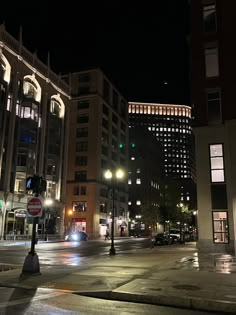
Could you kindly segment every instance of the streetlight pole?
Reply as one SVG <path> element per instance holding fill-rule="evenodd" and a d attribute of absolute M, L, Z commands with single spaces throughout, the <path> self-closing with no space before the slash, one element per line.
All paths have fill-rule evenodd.
<path fill-rule="evenodd" d="M 111 255 L 116 255 L 116 253 L 114 245 L 114 228 L 115 212 L 115 191 L 114 184 L 112 184 L 112 214 L 111 231 L 111 247 L 109 253 Z"/>
<path fill-rule="evenodd" d="M 109 181 L 111 186 L 112 192 L 112 213 L 111 232 L 111 247 L 109 251 L 109 253 L 111 256 L 116 255 L 116 251 L 114 245 L 114 230 L 115 212 L 115 181 L 122 180 L 120 179 L 124 178 L 125 173 L 124 172 L 122 169 L 118 169 L 113 172 L 109 169 L 107 170 L 106 170 L 104 175 L 105 179 Z"/>

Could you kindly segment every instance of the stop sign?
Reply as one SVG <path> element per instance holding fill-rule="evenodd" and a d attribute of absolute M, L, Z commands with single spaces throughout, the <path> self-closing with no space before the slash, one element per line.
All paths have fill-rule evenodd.
<path fill-rule="evenodd" d="M 28 214 L 29 214 L 34 217 L 38 217 L 42 215 L 42 203 L 40 198 L 38 197 L 34 197 L 30 199 L 29 198 L 27 205 L 27 210 Z"/>

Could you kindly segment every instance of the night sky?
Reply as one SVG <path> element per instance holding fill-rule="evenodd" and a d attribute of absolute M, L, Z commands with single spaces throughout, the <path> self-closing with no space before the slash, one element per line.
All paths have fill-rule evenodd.
<path fill-rule="evenodd" d="M 187 6 L 188 0 L 123 1 L 108 0 L 92 1 L 62 1 L 61 3 L 53 1 L 11 1 L 1 7 L 0 24 L 4 21 L 7 31 L 18 38 L 20 24 L 23 29 L 23 44 L 33 53 L 36 49 L 39 59 L 46 63 L 48 50 L 50 53 L 52 70 L 58 73 L 74 72 L 91 67 L 100 67 L 111 81 L 128 101 L 173 103 L 184 104 L 189 104 L 189 81 L 187 36 L 188 32 L 188 10 Z"/>

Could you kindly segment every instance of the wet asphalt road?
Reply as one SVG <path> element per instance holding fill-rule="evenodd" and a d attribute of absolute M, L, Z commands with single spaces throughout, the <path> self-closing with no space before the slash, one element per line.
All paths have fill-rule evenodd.
<path fill-rule="evenodd" d="M 36 245 L 35 249 L 38 255 L 40 260 L 40 264 L 49 265 L 71 265 L 75 266 L 80 264 L 81 258 L 86 257 L 101 255 L 105 255 L 109 253 L 110 245 L 110 241 L 98 240 L 89 240 L 91 241 L 77 242 L 61 242 L 49 243 L 43 242 Z M 9 246 L 0 246 L 0 263 L 8 264 L 12 264 L 16 265 L 23 264 L 25 258 L 29 251 L 30 247 L 30 242 L 26 242 L 21 245 Z M 122 255 L 122 253 L 127 253 L 127 251 L 134 251 L 138 249 L 150 247 L 150 240 L 144 239 L 131 238 L 129 239 L 115 240 L 115 247 L 117 254 Z"/>

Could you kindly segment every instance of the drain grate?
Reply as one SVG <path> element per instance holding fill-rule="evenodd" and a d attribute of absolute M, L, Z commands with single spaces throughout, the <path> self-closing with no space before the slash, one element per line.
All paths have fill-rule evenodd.
<path fill-rule="evenodd" d="M 192 285 L 174 285 L 173 288 L 183 290 L 188 290 L 193 291 L 200 290 L 200 287 Z"/>

